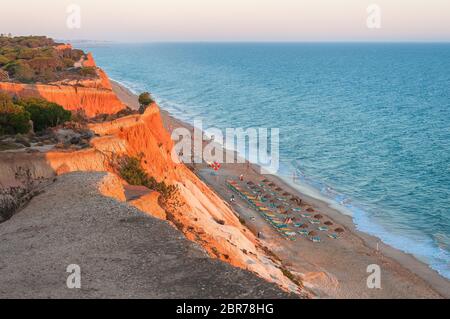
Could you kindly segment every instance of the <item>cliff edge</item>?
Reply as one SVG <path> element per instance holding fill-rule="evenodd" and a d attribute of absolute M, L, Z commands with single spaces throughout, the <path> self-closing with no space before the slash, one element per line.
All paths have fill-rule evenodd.
<path fill-rule="evenodd" d="M 2 272 L 0 287 L 0 298 L 281 298 L 292 297 L 274 285 L 248 272 L 211 258 L 196 244 L 184 238 L 182 234 L 167 223 L 145 214 L 130 205 L 102 195 L 99 189 L 114 187 L 115 180 L 110 174 L 92 173 L 73 173 L 62 176 L 42 194 L 32 200 L 27 207 L 7 222 L 0 224 L 0 268 Z M 72 264 L 79 265 L 81 270 L 81 289 L 67 289 L 66 280 L 70 274 L 65 271 Z"/>

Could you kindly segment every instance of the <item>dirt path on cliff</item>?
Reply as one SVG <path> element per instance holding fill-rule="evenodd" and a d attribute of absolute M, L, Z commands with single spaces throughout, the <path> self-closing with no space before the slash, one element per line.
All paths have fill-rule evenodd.
<path fill-rule="evenodd" d="M 16 214 L 7 222 L 0 224 L 0 270 L 2 274 L 0 281 L 0 298 L 285 298 L 290 296 L 273 284 L 269 283 L 249 272 L 210 258 L 198 245 L 186 239 L 182 234 L 167 223 L 147 215 L 127 204 L 101 195 L 98 188 L 106 173 L 72 173 L 58 177 L 58 181 L 45 189 L 44 193 L 33 199 L 26 208 Z M 68 275 L 67 268 L 71 263 L 81 267 L 81 289 L 67 289 L 66 282 Z"/>

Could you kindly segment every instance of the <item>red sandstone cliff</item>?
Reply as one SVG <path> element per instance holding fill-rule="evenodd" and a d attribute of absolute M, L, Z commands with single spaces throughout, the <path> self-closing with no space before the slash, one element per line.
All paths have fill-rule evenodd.
<path fill-rule="evenodd" d="M 238 219 L 226 203 L 183 164 L 177 164 L 172 161 L 171 152 L 173 144 L 169 134 L 163 126 L 158 106 L 154 104 L 148 108 L 144 114 L 127 116 L 113 121 L 90 125 L 90 129 L 100 136 L 91 140 L 91 148 L 73 152 L 63 152 L 55 151 L 44 154 L 24 154 L 0 153 L 0 165 L 4 168 L 0 174 L 0 184 L 5 184 L 14 180 L 14 173 L 18 166 L 28 168 L 34 177 L 48 177 L 76 171 L 104 171 L 116 173 L 112 163 L 114 158 L 121 155 L 136 156 L 141 153 L 143 166 L 148 174 L 171 185 L 176 185 L 179 190 L 179 200 L 183 204 L 176 208 L 161 207 L 158 201 L 158 195 L 153 192 L 129 203 L 155 217 L 169 220 L 181 230 L 187 238 L 198 243 L 214 258 L 218 258 L 237 267 L 250 270 L 266 280 L 276 283 L 288 290 L 297 290 L 296 286 L 283 275 L 276 261 L 266 254 L 255 237 Z M 106 187 L 102 186 L 102 192 L 123 202 L 126 183 L 116 178 Z"/>
<path fill-rule="evenodd" d="M 101 114 L 114 114 L 125 108 L 124 104 L 120 101 L 112 90 L 100 88 L 84 87 L 78 87 L 70 85 L 54 85 L 32 84 L 23 84 L 4 82 L 0 82 L 0 92 L 4 92 L 12 96 L 25 97 L 39 97 L 58 104 L 71 111 L 84 110 L 87 116 L 92 117 Z"/>
<path fill-rule="evenodd" d="M 38 97 L 59 104 L 69 111 L 76 111 L 83 110 L 88 117 L 93 117 L 100 114 L 115 114 L 126 107 L 119 99 L 113 91 L 108 77 L 104 71 L 99 68 L 96 69 L 97 76 L 91 79 L 71 80 L 61 81 L 48 84 L 24 84 L 8 82 L 0 82 L 0 92 L 5 92 L 11 96 L 26 97 Z M 80 62 L 83 67 L 96 67 L 95 61 L 90 53 Z M 55 48 L 61 50 L 71 48 L 71 45 L 60 45 Z"/>

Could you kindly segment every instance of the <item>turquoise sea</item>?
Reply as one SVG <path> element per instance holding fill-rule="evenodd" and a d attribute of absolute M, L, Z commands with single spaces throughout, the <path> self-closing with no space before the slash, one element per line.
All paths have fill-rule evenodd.
<path fill-rule="evenodd" d="M 185 121 L 200 118 L 208 125 L 220 128 L 235 127 L 257 127 L 280 128 L 280 152 L 282 165 L 279 174 L 287 178 L 296 170 L 301 185 L 333 202 L 339 203 L 351 212 L 355 223 L 360 230 L 377 236 L 390 245 L 416 256 L 446 277 L 450 279 L 450 44 L 255 44 L 182 43 L 176 44 L 87 44 L 82 48 L 93 52 L 98 65 L 105 69 L 111 77 L 137 92 L 147 90 L 153 93 L 162 107 Z"/>

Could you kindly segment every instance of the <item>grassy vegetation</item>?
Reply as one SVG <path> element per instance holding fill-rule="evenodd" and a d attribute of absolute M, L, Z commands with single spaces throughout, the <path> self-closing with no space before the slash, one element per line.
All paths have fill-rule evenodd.
<path fill-rule="evenodd" d="M 83 51 L 67 48 L 63 50 L 58 50 L 54 47 L 59 43 L 55 43 L 51 38 L 37 36 L 21 37 L 14 37 L 0 36 L 0 68 L 8 73 L 11 80 L 26 83 L 30 83 L 41 82 L 45 83 L 59 80 L 63 78 L 71 78 L 96 76 L 91 71 L 85 72 L 79 72 L 71 69 L 78 60 L 85 55 Z"/>
<path fill-rule="evenodd" d="M 119 160 L 119 164 L 118 167 L 120 176 L 131 185 L 144 186 L 152 190 L 159 192 L 164 199 L 170 199 L 175 193 L 177 189 L 174 185 L 168 185 L 164 182 L 157 182 L 155 178 L 148 175 L 142 167 L 141 163 L 141 159 L 137 157 L 133 157 L 125 156 Z"/>
<path fill-rule="evenodd" d="M 286 268 L 285 267 L 281 267 L 280 270 L 282 271 L 283 275 L 289 279 L 295 284 L 299 287 L 303 287 L 303 283 L 295 276 Z"/>

